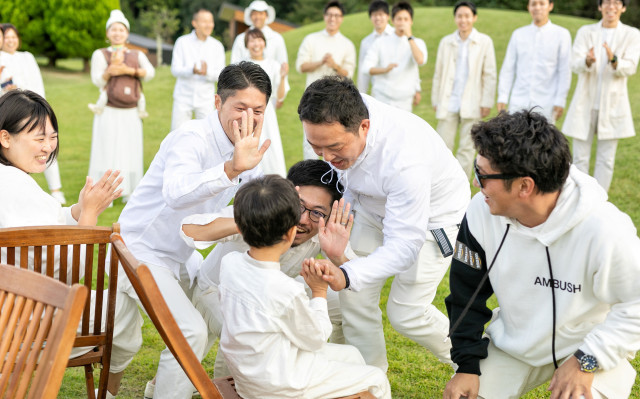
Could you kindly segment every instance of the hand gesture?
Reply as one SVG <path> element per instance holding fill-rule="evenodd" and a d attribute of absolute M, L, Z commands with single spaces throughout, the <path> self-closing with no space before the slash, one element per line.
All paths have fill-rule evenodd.
<path fill-rule="evenodd" d="M 111 76 L 119 76 L 129 74 L 131 73 L 129 73 L 132 68 L 128 67 L 125 63 L 114 64 L 113 63 L 109 65 L 107 69 L 107 73 Z"/>
<path fill-rule="evenodd" d="M 578 398 L 583 397 L 586 399 L 593 399 L 591 392 L 591 388 L 594 376 L 594 374 L 581 371 L 579 366 L 578 359 L 571 355 L 571 358 L 564 363 L 555 371 L 550 383 L 548 390 L 552 392 L 551 399 L 568 398 Z"/>
<path fill-rule="evenodd" d="M 300 273 L 303 278 L 312 291 L 312 297 L 322 297 L 326 298 L 328 283 L 323 280 L 323 273 L 324 267 L 322 263 L 325 262 L 331 263 L 326 260 L 308 258 L 303 260 L 302 268 Z"/>
<path fill-rule="evenodd" d="M 78 221 L 78 225 L 95 225 L 97 222 L 97 218 L 113 201 L 121 196 L 123 190 L 118 188 L 123 181 L 123 177 L 119 177 L 120 171 L 113 172 L 109 169 L 95 185 L 91 177 L 87 177 L 85 185 L 79 194 L 78 205 L 80 208 L 80 215 Z"/>
<path fill-rule="evenodd" d="M 288 75 L 289 69 L 288 63 L 285 62 L 281 64 L 280 73 L 281 78 L 283 79 Z"/>
<path fill-rule="evenodd" d="M 319 227 L 318 236 L 320 243 L 322 249 L 325 253 L 335 264 L 340 265 L 349 260 L 344 257 L 344 252 L 349 240 L 351 230 L 354 218 L 353 214 L 349 214 L 350 210 L 350 203 L 344 204 L 344 197 L 338 201 L 334 201 L 326 226 L 324 219 L 320 219 L 318 226 Z"/>
<path fill-rule="evenodd" d="M 490 114 L 490 110 L 492 110 L 488 107 L 481 107 L 480 110 L 481 118 L 485 118 Z"/>
<path fill-rule="evenodd" d="M 462 399 L 460 398 L 476 399 L 479 391 L 479 376 L 474 374 L 456 373 L 447 384 L 443 395 L 443 399 Z"/>
<path fill-rule="evenodd" d="M 594 50 L 594 49 L 595 48 L 591 47 L 588 52 L 586 58 L 585 62 L 588 68 L 589 67 L 596 61 Z"/>
<path fill-rule="evenodd" d="M 225 171 L 230 179 L 234 178 L 244 171 L 252 169 L 262 160 L 264 154 L 268 148 L 271 142 L 268 138 L 260 147 L 260 138 L 262 130 L 263 118 L 259 119 L 254 128 L 254 118 L 253 111 L 250 107 L 248 110 L 242 112 L 241 123 L 239 127 L 237 121 L 233 121 L 233 125 L 234 149 L 233 158 L 225 164 Z"/>
<path fill-rule="evenodd" d="M 328 53 L 323 57 L 323 61 L 326 65 L 335 70 L 338 67 L 330 53 Z"/>
<path fill-rule="evenodd" d="M 555 121 L 559 120 L 561 117 L 563 113 L 564 108 L 559 106 L 554 106 L 552 111 L 552 115 Z"/>
<path fill-rule="evenodd" d="M 390 63 L 386 68 L 386 73 L 390 72 L 391 71 L 399 65 L 396 63 Z"/>

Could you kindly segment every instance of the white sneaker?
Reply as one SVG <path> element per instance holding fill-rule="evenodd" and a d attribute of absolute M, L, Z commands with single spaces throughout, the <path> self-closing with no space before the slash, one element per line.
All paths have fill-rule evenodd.
<path fill-rule="evenodd" d="M 153 382 L 153 380 L 147 382 L 144 393 L 144 399 L 152 399 L 154 394 L 155 389 L 155 385 Z"/>
<path fill-rule="evenodd" d="M 57 190 L 51 192 L 51 196 L 55 198 L 59 203 L 63 205 L 66 204 L 66 200 L 63 192 L 59 190 Z"/>
<path fill-rule="evenodd" d="M 103 113 L 104 108 L 102 107 L 100 107 L 96 104 L 88 104 L 88 107 L 94 114 L 99 115 Z"/>

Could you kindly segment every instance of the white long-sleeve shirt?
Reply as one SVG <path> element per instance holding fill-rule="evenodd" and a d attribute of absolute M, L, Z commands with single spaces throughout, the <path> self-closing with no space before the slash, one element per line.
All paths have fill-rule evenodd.
<path fill-rule="evenodd" d="M 222 128 L 217 110 L 203 119 L 188 121 L 164 139 L 152 163 L 119 217 L 123 239 L 137 259 L 156 265 L 164 265 L 178 275 L 180 267 L 195 251 L 179 237 L 179 230 L 183 217 L 197 213 L 212 213 L 226 207 L 235 194 L 241 181 L 247 181 L 262 173 L 255 168 L 245 172 L 231 181 L 224 171 L 224 162 L 232 158 L 234 147 Z M 188 265 L 190 278 L 194 279 L 197 269 Z"/>
<path fill-rule="evenodd" d="M 171 65 L 171 73 L 177 78 L 173 95 L 174 101 L 189 105 L 194 108 L 205 106 L 209 103 L 213 109 L 215 94 L 215 84 L 221 71 L 225 66 L 225 55 L 224 48 L 221 42 L 210 36 L 203 40 L 198 39 L 194 29 L 190 34 L 179 37 L 176 42 L 174 47 Z M 207 66 L 206 75 L 197 75 L 192 71 L 199 61 L 205 61 Z"/>
<path fill-rule="evenodd" d="M 2 81 L 12 78 L 13 82 L 19 89 L 30 90 L 45 98 L 45 90 L 40 70 L 34 56 L 30 53 L 17 51 L 12 54 L 2 51 L 0 54 L 0 66 L 5 66 L 2 75 Z"/>
<path fill-rule="evenodd" d="M 238 393 L 244 397 L 265 398 L 302 397 L 313 375 L 329 365 L 326 357 L 316 354 L 325 344 L 332 330 L 327 311 L 327 301 L 323 298 L 308 299 L 303 285 L 282 273 L 278 262 L 267 262 L 254 260 L 247 253 L 233 252 L 223 258 L 220 274 L 220 296 L 221 310 L 224 320 L 220 343 L 226 362 L 235 380 Z"/>
<path fill-rule="evenodd" d="M 267 59 L 272 59 L 276 61 L 280 64 L 284 63 L 288 63 L 288 55 L 284 39 L 281 34 L 275 31 L 268 26 L 265 25 L 261 30 L 265 37 L 266 41 L 266 46 L 264 50 L 264 57 Z M 245 47 L 245 32 L 238 35 L 234 41 L 231 52 L 231 63 L 237 63 L 241 61 L 251 61 L 249 50 Z M 250 29 L 254 28 L 253 25 Z"/>
<path fill-rule="evenodd" d="M 371 75 L 369 75 L 369 71 L 363 67 L 364 61 L 366 54 L 376 40 L 383 36 L 388 36 L 394 34 L 394 29 L 388 23 L 381 33 L 376 32 L 375 30 L 361 41 L 359 49 L 358 62 L 358 66 L 357 87 L 360 92 L 367 93 L 371 80 Z"/>
<path fill-rule="evenodd" d="M 544 115 L 550 118 L 554 106 L 564 107 L 571 82 L 571 37 L 568 30 L 549 21 L 541 27 L 532 24 L 516 29 L 513 33 L 509 42 L 499 77 L 498 90 L 498 103 L 509 103 L 509 110 L 516 111 L 522 109 L 528 109 L 534 106 L 540 106 Z"/>
<path fill-rule="evenodd" d="M 430 230 L 455 225 L 461 222 L 470 197 L 470 189 L 466 174 L 438 134 L 429 124 L 414 114 L 386 105 L 366 95 L 361 94 L 369 112 L 370 128 L 367 135 L 365 148 L 353 165 L 341 174 L 345 186 L 345 202 L 352 202 L 354 198 L 374 217 L 383 224 L 384 244 L 368 256 L 349 261 L 343 265 L 349 276 L 351 289 L 356 291 L 365 286 L 405 271 L 413 264 Z"/>
<path fill-rule="evenodd" d="M 296 69 L 299 73 L 303 73 L 300 68 L 302 64 L 309 62 L 319 62 L 329 52 L 332 56 L 334 61 L 348 72 L 347 77 L 352 78 L 355 69 L 356 59 L 356 52 L 355 47 L 351 41 L 339 32 L 331 36 L 325 29 L 308 35 L 304 38 L 298 51 L 296 62 Z M 326 75 L 336 75 L 336 71 L 324 64 L 312 72 L 307 72 L 306 87 L 307 87 L 316 80 Z"/>
<path fill-rule="evenodd" d="M 395 34 L 382 37 L 375 41 L 365 56 L 363 68 L 367 71 L 375 67 L 384 68 L 393 63 L 398 65 L 387 73 L 372 76 L 372 93 L 375 97 L 377 92 L 382 93 L 387 97 L 394 99 L 412 98 L 420 88 L 420 80 L 418 67 L 426 64 L 428 55 L 425 42 L 417 37 L 413 39 L 423 56 L 423 62 L 418 64 L 413 55 L 410 42 L 406 36 L 399 36 Z"/>

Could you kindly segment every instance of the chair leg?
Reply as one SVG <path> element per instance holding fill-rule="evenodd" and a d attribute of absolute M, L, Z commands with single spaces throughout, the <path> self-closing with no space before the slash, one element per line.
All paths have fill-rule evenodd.
<path fill-rule="evenodd" d="M 85 372 L 85 376 L 87 391 L 87 398 L 90 399 L 96 399 L 95 394 L 95 388 L 93 374 L 93 366 L 90 364 L 84 366 Z"/>
<path fill-rule="evenodd" d="M 109 376 L 109 369 L 103 365 L 101 369 L 100 376 L 99 384 L 98 385 L 98 394 L 96 399 L 105 399 L 106 397 L 106 393 L 108 384 Z"/>

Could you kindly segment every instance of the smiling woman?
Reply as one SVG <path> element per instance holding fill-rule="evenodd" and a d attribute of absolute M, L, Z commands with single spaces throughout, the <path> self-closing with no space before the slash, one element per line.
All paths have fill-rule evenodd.
<path fill-rule="evenodd" d="M 58 126 L 57 119 L 50 105 L 37 93 L 16 89 L 0 97 L 0 180 L 6 189 L 0 190 L 0 228 L 25 226 L 70 224 L 95 225 L 99 214 L 116 198 L 120 196 L 121 190 L 117 189 L 123 179 L 118 178 L 119 171 L 112 174 L 110 170 L 94 185 L 89 177 L 80 194 L 78 203 L 70 207 L 63 208 L 57 200 L 43 191 L 29 174 L 44 172 L 48 164 L 55 161 L 58 151 Z"/>

